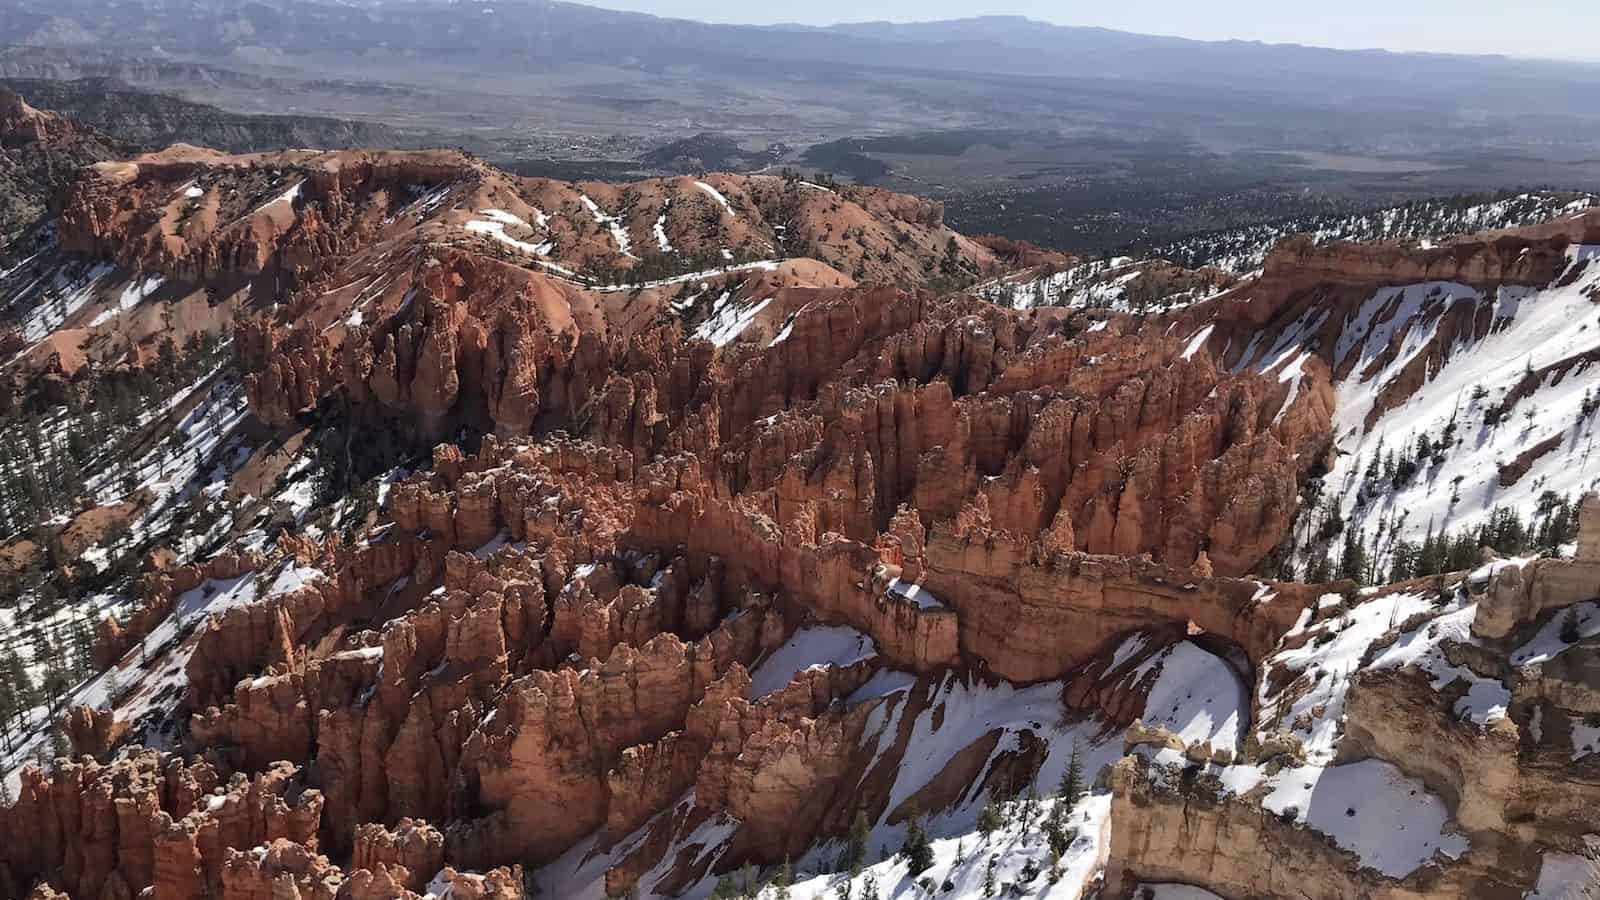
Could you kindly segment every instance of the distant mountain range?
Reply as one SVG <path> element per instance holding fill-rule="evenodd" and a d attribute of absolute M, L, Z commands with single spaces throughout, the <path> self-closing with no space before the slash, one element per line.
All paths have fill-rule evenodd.
<path fill-rule="evenodd" d="M 1134 34 L 1098 28 L 1057 26 L 1020 17 L 995 16 L 909 24 L 859 23 L 827 27 L 714 25 L 544 0 L 477 1 L 395 0 L 362 3 L 286 0 L 268 5 L 250 0 L 136 0 L 109 5 L 97 0 L 4 0 L 0 45 L 109 50 L 171 58 L 266 61 L 277 55 L 382 52 L 402 57 L 477 58 L 485 69 L 517 65 L 532 71 L 583 63 L 663 70 L 672 68 L 764 65 L 847 66 L 1166 83 L 1337 98 L 1455 98 L 1478 108 L 1500 111 L 1597 112 L 1593 91 L 1600 85 L 1600 66 L 1487 57 L 1339 50 L 1237 41 L 1213 42 Z"/>

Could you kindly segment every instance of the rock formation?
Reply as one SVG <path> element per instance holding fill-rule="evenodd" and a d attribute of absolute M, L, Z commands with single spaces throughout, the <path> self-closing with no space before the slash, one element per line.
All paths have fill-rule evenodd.
<path fill-rule="evenodd" d="M 1600 574 L 1600 504 L 1584 500 L 1575 559 L 1489 560 L 1477 571 L 1371 588 L 1280 581 L 1305 508 L 1350 437 L 1405 405 L 1453 354 L 1506 326 L 1489 299 L 1400 301 L 1392 285 L 1440 279 L 1478 288 L 1545 285 L 1570 274 L 1569 242 L 1599 238 L 1594 217 L 1432 248 L 1286 242 L 1247 280 L 1149 267 L 1140 276 L 1224 294 L 1163 314 L 1006 308 L 932 284 L 1068 260 L 951 232 L 937 203 L 856 186 L 837 191 L 780 177 L 715 175 L 614 185 L 515 178 L 459 152 L 290 152 L 239 156 L 182 147 L 90 169 L 60 199 L 61 248 L 233 302 L 232 352 L 253 435 L 237 484 L 196 488 L 229 499 L 228 522 L 146 559 L 134 608 L 99 623 L 93 658 L 127 680 L 127 696 L 69 710 L 60 724 L 82 759 L 26 768 L 16 805 L 0 823 L 0 892 L 92 897 L 517 898 L 540 876 L 573 891 L 699 893 L 745 864 L 769 870 L 850 837 L 857 818 L 898 841 L 927 815 L 964 829 L 988 798 L 1032 805 L 1081 750 L 1113 764 L 1097 798 L 1049 820 L 1082 886 L 1104 865 L 1108 895 L 1125 896 L 1140 882 L 1183 882 L 1228 896 L 1445 897 L 1531 889 L 1542 853 L 1574 853 L 1599 824 L 1586 745 L 1600 698 L 1590 681 L 1591 599 Z M 1404 783 L 1435 829 L 1410 868 L 1371 864 L 1371 847 L 1282 798 L 1360 763 Z M 1498 402 L 1509 405 L 1593 361 L 1572 356 L 1530 369 Z M 1539 443 L 1496 473 L 1517 486 L 1560 446 Z M 1425 339 L 1367 329 L 1405 306 L 1428 322 Z M 48 135 L 57 125 L 19 107 L 11 130 Z M 1347 385 L 1372 383 L 1370 407 L 1339 409 Z M 367 443 L 384 464 L 355 474 Z"/>

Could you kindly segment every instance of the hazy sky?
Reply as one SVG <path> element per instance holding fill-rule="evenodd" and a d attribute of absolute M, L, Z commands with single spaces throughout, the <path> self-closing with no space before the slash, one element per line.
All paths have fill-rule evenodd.
<path fill-rule="evenodd" d="M 712 22 L 828 24 L 843 21 L 879 20 L 908 21 L 961 17 L 989 13 L 1022 15 L 1064 25 L 1092 25 L 1142 33 L 1178 35 L 1204 39 L 1234 38 L 1337 47 L 1503 54 L 1533 57 L 1600 60 L 1600 5 L 1590 0 L 1356 0 L 1314 4 L 1277 0 L 1116 0 L 1087 3 L 1058 0 L 987 0 L 977 3 L 954 0 L 809 0 L 803 3 L 753 3 L 742 0 L 578 0 L 595 5 Z"/>

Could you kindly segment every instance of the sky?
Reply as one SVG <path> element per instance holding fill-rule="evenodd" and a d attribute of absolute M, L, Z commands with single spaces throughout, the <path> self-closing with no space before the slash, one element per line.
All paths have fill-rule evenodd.
<path fill-rule="evenodd" d="M 1600 4 L 1588 0 L 1342 0 L 1335 4 L 1286 2 L 1282 0 L 1124 0 L 1079 4 L 1064 0 L 840 0 L 809 0 L 805 3 L 750 3 L 745 0 L 578 0 L 593 5 L 710 22 L 757 24 L 788 22 L 817 25 L 866 20 L 919 21 L 989 14 L 1022 15 L 1060 25 L 1090 25 L 1149 34 L 1176 35 L 1201 39 L 1238 39 L 1296 43 L 1339 48 L 1375 48 L 1462 53 L 1495 53 L 1526 57 L 1600 61 Z"/>

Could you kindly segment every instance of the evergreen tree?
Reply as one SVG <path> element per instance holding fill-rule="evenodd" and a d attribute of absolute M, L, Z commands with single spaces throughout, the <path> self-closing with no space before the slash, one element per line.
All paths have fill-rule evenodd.
<path fill-rule="evenodd" d="M 1431 523 L 1423 544 L 1419 549 L 1415 565 L 1416 574 L 1420 576 L 1436 575 L 1442 573 L 1444 552 L 1443 539 L 1436 539 Z"/>
<path fill-rule="evenodd" d="M 1025 794 L 1020 815 L 1020 827 L 1022 834 L 1026 837 L 1029 833 L 1038 811 L 1038 795 L 1034 787 L 1030 785 L 1028 790 Z"/>
<path fill-rule="evenodd" d="M 736 900 L 738 891 L 731 876 L 725 873 L 717 878 L 711 897 L 715 900 Z"/>
<path fill-rule="evenodd" d="M 1062 776 L 1058 789 L 1058 799 L 1065 802 L 1069 808 L 1075 805 L 1085 792 L 1083 780 L 1083 768 L 1080 742 L 1075 739 L 1070 754 L 1068 764 Z"/>
<path fill-rule="evenodd" d="M 26 667 L 14 651 L 7 649 L 0 657 L 0 681 L 10 686 L 15 697 L 16 705 L 13 712 L 19 728 L 25 727 L 25 719 L 32 708 L 38 705 L 39 701 L 37 689 Z"/>
<path fill-rule="evenodd" d="M 997 803 L 991 795 L 987 800 L 978 817 L 977 827 L 985 842 L 989 842 L 991 834 L 1001 826 L 1001 814 Z"/>
<path fill-rule="evenodd" d="M 774 895 L 773 900 L 791 900 L 791 888 L 793 881 L 793 870 L 789 859 L 786 857 L 773 879 Z"/>
<path fill-rule="evenodd" d="M 1305 582 L 1313 584 L 1325 584 L 1331 580 L 1332 572 L 1332 565 L 1328 554 L 1324 552 L 1312 558 L 1308 563 L 1305 578 Z"/>
<path fill-rule="evenodd" d="M 915 876 L 929 868 L 934 863 L 934 853 L 929 836 L 923 827 L 919 817 L 913 817 L 908 824 L 905 838 L 898 855 L 906 861 L 911 875 Z"/>
<path fill-rule="evenodd" d="M 1578 614 L 1578 607 L 1569 607 L 1562 620 L 1559 632 L 1560 639 L 1566 644 L 1574 644 L 1581 640 L 1581 621 Z"/>
<path fill-rule="evenodd" d="M 996 871 L 998 855 L 991 855 L 986 864 L 982 896 L 986 898 L 995 896 L 997 887 L 996 882 Z"/>
<path fill-rule="evenodd" d="M 1352 528 L 1346 530 L 1340 561 L 1338 574 L 1340 578 L 1354 581 L 1358 584 L 1365 584 L 1368 561 L 1366 549 L 1364 545 L 1364 534 Z"/>
<path fill-rule="evenodd" d="M 13 685 L 7 680 L 0 676 L 0 749 L 8 753 L 15 750 L 12 733 L 13 729 L 12 720 L 17 713 L 19 703 Z"/>
<path fill-rule="evenodd" d="M 869 874 L 864 878 L 862 887 L 861 900 L 880 900 L 880 897 L 876 880 L 873 876 Z"/>
<path fill-rule="evenodd" d="M 1401 541 L 1395 544 L 1388 581 L 1397 582 L 1408 580 L 1416 575 L 1416 565 L 1419 554 L 1418 548 L 1413 544 L 1407 541 Z"/>
<path fill-rule="evenodd" d="M 1473 534 L 1462 532 L 1454 537 L 1451 541 L 1445 565 L 1445 571 L 1459 571 L 1471 569 L 1477 566 L 1479 558 L 1479 545 Z"/>
<path fill-rule="evenodd" d="M 867 844 L 870 833 L 870 828 L 863 812 L 858 812 L 852 822 L 845 851 L 841 861 L 840 869 L 849 872 L 852 878 L 860 873 L 866 862 Z"/>

